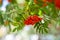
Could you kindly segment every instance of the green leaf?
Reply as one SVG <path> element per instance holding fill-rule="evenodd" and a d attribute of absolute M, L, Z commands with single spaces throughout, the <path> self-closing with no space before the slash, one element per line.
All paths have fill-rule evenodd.
<path fill-rule="evenodd" d="M 2 12 L 0 12 L 0 25 L 4 24 L 4 22 Z"/>

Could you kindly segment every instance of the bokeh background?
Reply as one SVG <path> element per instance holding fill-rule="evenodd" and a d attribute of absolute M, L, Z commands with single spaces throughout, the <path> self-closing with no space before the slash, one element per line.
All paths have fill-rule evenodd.
<path fill-rule="evenodd" d="M 24 11 L 22 9 L 24 9 L 24 6 L 25 6 L 25 0 L 13 0 L 12 2 L 11 0 L 8 1 L 8 0 L 0 0 L 0 16 L 1 16 L 1 12 L 3 15 L 2 15 L 5 19 L 4 21 L 6 21 L 4 24 L 4 25 L 0 25 L 0 40 L 60 40 L 60 20 L 54 21 L 54 20 L 51 20 L 51 24 L 48 24 L 48 26 L 50 30 L 49 30 L 49 33 L 48 34 L 44 34 L 42 35 L 40 34 L 39 36 L 38 33 L 36 33 L 35 29 L 32 27 L 32 25 L 26 25 L 20 30 L 19 31 L 16 30 L 15 32 L 12 32 L 13 29 L 17 28 L 14 25 L 19 25 L 15 23 L 15 21 L 14 21 L 15 19 L 14 20 L 9 19 L 9 18 L 11 18 L 11 17 L 9 17 L 10 14 L 9 13 L 14 13 L 14 14 L 11 14 L 13 18 L 16 17 L 17 14 L 16 13 L 18 13 L 18 12 L 20 13 Z M 10 27 L 7 26 L 4 26 L 4 25 L 8 25 L 9 23 L 8 21 L 6 21 L 7 17 L 9 17 L 8 19 L 12 21 L 12 24 L 10 24 Z M 18 10 L 19 8 L 18 7 L 16 7 L 17 5 L 18 4 L 21 10 Z M 8 16 L 6 17 L 6 14 L 5 13 L 7 11 Z M 0 24 L 1 24 L 2 21 L 0 17 Z M 9 5 L 11 4 L 12 7 L 10 8 Z M 57 17 L 57 19 L 60 19 L 60 17 Z M 12 5 L 13 3 L 15 6 Z M 60 14 L 60 11 L 59 11 L 59 14 Z M 16 12 L 16 10 L 18 11 Z M 12 24 L 14 24 L 13 26 Z M 21 25 L 23 25 L 22 23 Z M 16 18 L 19 19 L 19 18 Z M 17 2 L 17 4 L 16 3 Z M 47 7 L 47 8 L 49 8 Z M 27 4 L 26 4 L 27 5 Z M 31 7 L 32 7 L 32 6 Z M 28 8 L 27 8 L 28 9 Z M 22 11 L 21 11 L 22 10 Z M 27 12 L 26 12 L 27 13 Z M 26 14 L 27 15 L 27 14 Z M 46 16 L 47 17 L 47 16 Z M 13 23 L 14 22 L 14 23 Z"/>

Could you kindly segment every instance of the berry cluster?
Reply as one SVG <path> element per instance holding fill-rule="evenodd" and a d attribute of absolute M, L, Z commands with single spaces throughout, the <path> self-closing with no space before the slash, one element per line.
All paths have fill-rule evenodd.
<path fill-rule="evenodd" d="M 60 9 L 60 0 L 46 0 L 49 2 L 53 2 L 55 6 L 56 7 Z"/>
<path fill-rule="evenodd" d="M 23 22 L 27 25 L 32 25 L 42 20 L 42 18 L 40 18 L 36 15 L 32 15 L 34 16 L 27 17 L 29 18 Z"/>
<path fill-rule="evenodd" d="M 45 3 L 43 5 L 44 7 L 47 6 L 46 2 L 52 3 L 53 2 L 55 6 L 56 7 L 60 9 L 60 0 L 43 0 L 41 1 Z M 35 1 L 33 2 L 37 4 L 39 2 L 37 0 L 33 0 Z"/>
<path fill-rule="evenodd" d="M 60 8 L 60 0 L 55 0 L 55 6 L 58 8 Z"/>

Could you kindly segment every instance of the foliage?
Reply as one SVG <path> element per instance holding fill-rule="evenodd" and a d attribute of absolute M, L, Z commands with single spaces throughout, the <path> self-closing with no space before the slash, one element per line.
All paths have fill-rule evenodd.
<path fill-rule="evenodd" d="M 47 1 L 49 2 L 45 1 L 47 2 L 40 0 L 25 0 L 25 3 L 23 7 L 18 4 L 14 3 L 15 4 L 11 3 L 5 8 L 7 9 L 5 13 L 0 13 L 0 24 L 6 25 L 10 25 L 11 24 L 15 26 L 16 26 L 15 29 L 12 30 L 15 31 L 17 30 L 18 31 L 23 28 L 25 24 L 24 23 L 25 20 L 30 16 L 37 15 L 39 17 L 43 18 L 43 20 L 38 22 L 35 24 L 34 23 L 34 28 L 37 30 L 35 31 L 43 34 L 44 33 L 48 33 L 49 31 L 48 25 L 50 24 L 52 20 L 53 20 L 60 24 L 60 20 L 59 22 L 60 18 L 60 10 L 57 8 L 56 7 L 54 3 L 52 2 L 51 2 Z M 37 2 L 37 3 L 36 4 L 36 2 Z M 45 6 L 45 4 L 46 4 L 46 5 Z M 3 17 L 3 15 L 4 15 L 4 16 Z"/>

